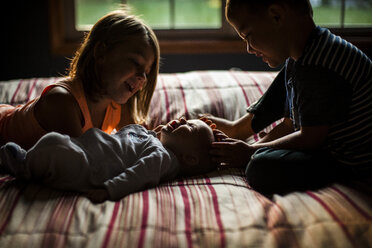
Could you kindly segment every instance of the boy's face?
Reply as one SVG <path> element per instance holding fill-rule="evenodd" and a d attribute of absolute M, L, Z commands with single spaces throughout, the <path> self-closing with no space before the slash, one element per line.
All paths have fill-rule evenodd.
<path fill-rule="evenodd" d="M 272 68 L 278 67 L 280 65 L 289 57 L 288 44 L 285 33 L 283 29 L 283 19 L 280 15 L 280 13 L 273 13 L 270 8 L 260 11 L 260 13 L 253 13 L 244 6 L 238 10 L 236 10 L 233 17 L 228 20 L 242 39 L 246 42 L 248 53 L 253 54 L 260 58 Z"/>

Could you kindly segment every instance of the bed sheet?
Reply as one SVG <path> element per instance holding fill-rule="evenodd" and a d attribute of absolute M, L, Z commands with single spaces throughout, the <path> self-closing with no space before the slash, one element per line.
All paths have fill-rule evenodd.
<path fill-rule="evenodd" d="M 371 182 L 351 182 L 346 185 L 336 184 L 314 191 L 296 192 L 285 195 L 274 195 L 271 199 L 251 189 L 245 178 L 242 169 L 225 169 L 192 178 L 175 180 L 144 191 L 132 194 L 117 202 L 107 202 L 95 205 L 85 198 L 75 193 L 52 190 L 37 184 L 25 184 L 7 175 L 0 175 L 0 247 L 372 247 L 372 191 Z M 153 97 L 148 125 L 153 127 L 179 116 L 194 118 L 199 113 L 207 112 L 230 119 L 235 119 L 245 114 L 245 108 L 258 99 L 265 91 L 275 76 L 276 72 L 212 71 L 195 71 L 184 73 L 161 74 Z M 34 78 L 0 82 L 0 102 L 16 105 L 37 97 L 45 86 L 61 78 Z"/>

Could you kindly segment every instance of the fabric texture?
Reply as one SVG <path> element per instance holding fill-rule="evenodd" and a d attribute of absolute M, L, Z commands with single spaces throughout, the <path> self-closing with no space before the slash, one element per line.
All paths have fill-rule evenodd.
<path fill-rule="evenodd" d="M 372 192 L 371 181 L 357 181 L 346 184 L 333 184 L 316 190 L 298 191 L 283 195 L 275 195 L 269 198 L 253 190 L 247 182 L 243 169 L 222 169 L 202 176 L 165 182 L 154 188 L 131 194 L 117 202 L 107 202 L 96 205 L 78 194 L 61 191 L 55 191 L 37 184 L 24 184 L 5 174 L 0 176 L 0 247 L 178 247 L 343 247 L 372 247 Z M 149 126 L 155 126 L 182 115 L 192 118 L 198 114 L 207 112 L 230 119 L 236 119 L 246 113 L 246 107 L 257 101 L 268 88 L 277 73 L 272 72 L 216 71 L 195 71 L 186 73 L 160 74 L 150 110 Z M 29 94 L 35 98 L 41 91 L 30 90 L 27 85 L 53 83 L 53 79 L 34 79 L 22 80 L 22 89 L 15 94 L 15 90 L 21 81 L 0 82 L 0 101 L 7 103 L 14 97 L 14 104 L 22 103 Z"/>

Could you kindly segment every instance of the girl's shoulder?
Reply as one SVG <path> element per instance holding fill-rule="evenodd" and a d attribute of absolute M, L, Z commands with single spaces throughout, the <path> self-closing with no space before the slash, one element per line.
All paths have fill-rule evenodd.
<path fill-rule="evenodd" d="M 73 136 L 77 136 L 81 134 L 81 123 L 83 119 L 82 116 L 79 105 L 74 96 L 64 87 L 60 87 L 56 85 L 43 94 L 38 101 L 35 106 L 35 117 L 39 122 L 42 127 L 47 131 L 58 131 L 69 134 Z"/>

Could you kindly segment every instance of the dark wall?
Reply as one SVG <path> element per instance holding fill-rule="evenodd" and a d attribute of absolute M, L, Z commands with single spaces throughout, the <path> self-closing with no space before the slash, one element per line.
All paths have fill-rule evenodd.
<path fill-rule="evenodd" d="M 4 42 L 1 42 L 1 53 L 0 80 L 5 80 L 22 78 L 57 76 L 64 74 L 69 62 L 68 58 L 60 56 L 51 55 L 49 41 L 48 12 L 48 0 L 39 0 L 35 1 L 23 0 L 7 1 L 8 7 L 2 9 L 4 20 L 1 21 L 3 27 L 1 37 Z M 162 55 L 162 61 L 161 72 L 181 72 L 193 70 L 224 70 L 234 67 L 246 70 L 268 70 L 269 68 L 261 61 L 251 55 L 245 53 L 243 54 L 183 54 Z"/>
<path fill-rule="evenodd" d="M 5 80 L 17 78 L 21 78 L 55 76 L 65 71 L 68 60 L 63 57 L 55 57 L 51 55 L 49 47 L 48 20 L 48 9 L 47 0 L 30 1 L 24 0 L 8 1 L 7 7 L 2 9 L 5 20 L 0 22 L 6 26 L 4 27 L 5 33 L 2 34 L 2 40 L 6 41 L 1 46 L 1 57 L 0 80 Z"/>

